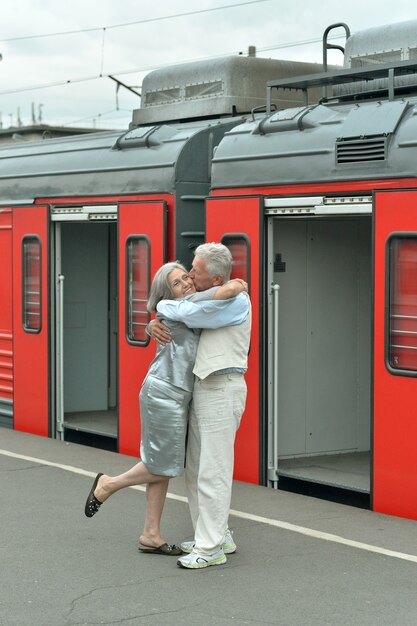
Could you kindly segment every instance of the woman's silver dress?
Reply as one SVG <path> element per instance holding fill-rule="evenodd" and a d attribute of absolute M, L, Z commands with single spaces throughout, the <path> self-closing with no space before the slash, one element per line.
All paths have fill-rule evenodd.
<path fill-rule="evenodd" d="M 156 355 L 150 366 L 139 395 L 142 433 L 141 437 L 140 452 L 141 459 L 152 474 L 168 476 L 176 476 L 182 474 L 184 470 L 185 444 L 189 404 L 191 400 L 194 380 L 193 370 L 199 338 L 199 331 L 193 331 L 180 322 L 164 320 L 171 330 L 172 341 L 164 346 L 158 346 Z"/>

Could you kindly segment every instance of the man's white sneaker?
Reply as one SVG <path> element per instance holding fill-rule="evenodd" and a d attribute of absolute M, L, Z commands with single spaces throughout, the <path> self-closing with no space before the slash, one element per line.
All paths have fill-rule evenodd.
<path fill-rule="evenodd" d="M 215 565 L 220 565 L 226 563 L 227 559 L 222 549 L 220 549 L 215 553 L 211 555 L 204 555 L 194 551 L 181 557 L 177 561 L 178 565 L 184 568 L 193 569 L 197 569 L 204 568 Z"/>
<path fill-rule="evenodd" d="M 221 547 L 223 550 L 224 554 L 231 554 L 236 552 L 237 547 L 233 539 L 232 532 L 227 528 Z M 186 553 L 191 553 L 195 546 L 195 541 L 187 541 L 182 543 L 181 544 L 181 549 Z"/>
<path fill-rule="evenodd" d="M 235 542 L 234 542 L 232 533 L 229 528 L 228 530 L 227 528 L 221 547 L 225 554 L 231 554 L 235 552 L 236 552 L 237 547 Z"/>

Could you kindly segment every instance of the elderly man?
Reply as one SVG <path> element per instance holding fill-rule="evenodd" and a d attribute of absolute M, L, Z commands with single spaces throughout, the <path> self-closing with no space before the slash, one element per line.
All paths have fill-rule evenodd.
<path fill-rule="evenodd" d="M 189 420 L 189 430 L 185 476 L 191 516 L 195 532 L 195 540 L 181 544 L 183 551 L 188 553 L 177 560 L 178 565 L 185 568 L 198 569 L 226 563 L 226 555 L 236 551 L 236 546 L 228 527 L 228 520 L 231 496 L 234 460 L 234 440 L 246 402 L 246 385 L 244 377 L 247 367 L 247 357 L 250 341 L 251 319 L 250 304 L 248 297 L 249 311 L 246 320 L 241 324 L 215 329 L 202 330 L 194 368 L 195 382 Z M 229 249 L 221 244 L 210 243 L 199 246 L 196 250 L 190 274 L 198 292 L 226 282 L 230 278 L 232 258 Z M 192 325 L 196 322 L 187 317 L 185 302 L 166 301 L 159 305 L 158 309 L 162 316 Z M 170 340 L 159 323 L 152 324 L 151 333 L 157 341 L 163 342 Z"/>

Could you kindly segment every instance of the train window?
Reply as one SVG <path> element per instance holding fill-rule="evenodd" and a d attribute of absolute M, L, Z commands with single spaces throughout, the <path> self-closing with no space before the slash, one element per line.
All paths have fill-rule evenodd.
<path fill-rule="evenodd" d="M 395 236 L 388 241 L 389 265 L 389 306 L 388 333 L 388 353 L 387 358 L 390 369 L 395 370 L 402 370 L 406 373 L 417 372 L 417 237 Z"/>
<path fill-rule="evenodd" d="M 233 258 L 231 278 L 240 278 L 246 281 L 250 288 L 250 246 L 249 241 L 246 235 L 242 234 L 226 234 L 221 238 L 221 243 L 228 247 L 231 253 Z"/>
<path fill-rule="evenodd" d="M 374 65 L 390 63 L 399 63 L 402 59 L 402 52 L 400 48 L 396 50 L 392 50 L 385 52 L 376 53 L 354 57 L 351 58 L 351 69 L 365 68 Z"/>
<path fill-rule="evenodd" d="M 175 101 L 181 100 L 181 91 L 179 87 L 169 88 L 147 92 L 145 96 L 146 106 L 150 105 L 165 104 Z"/>
<path fill-rule="evenodd" d="M 29 236 L 23 238 L 22 245 L 22 324 L 25 331 L 32 333 L 39 333 L 42 327 L 41 294 L 41 243 L 37 236 Z"/>
<path fill-rule="evenodd" d="M 150 285 L 150 242 L 145 236 L 133 236 L 128 238 L 126 245 L 126 268 L 127 272 L 126 281 L 126 335 L 129 343 L 140 345 L 147 345 L 149 342 L 149 337 L 146 333 L 146 326 L 150 320 L 150 315 L 147 310 L 147 301 Z"/>
<path fill-rule="evenodd" d="M 185 99 L 192 99 L 206 97 L 211 97 L 214 95 L 219 95 L 223 93 L 224 88 L 222 80 L 213 81 L 186 85 L 185 90 Z"/>

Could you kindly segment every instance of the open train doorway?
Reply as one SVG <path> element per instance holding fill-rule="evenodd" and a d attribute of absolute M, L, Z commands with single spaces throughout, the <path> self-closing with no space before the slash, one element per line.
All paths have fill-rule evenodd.
<path fill-rule="evenodd" d="M 273 337 L 269 344 L 270 415 L 269 426 L 268 477 L 273 484 L 296 489 L 303 483 L 306 487 L 303 493 L 320 494 L 312 486 L 321 486 L 323 491 L 342 490 L 346 493 L 363 494 L 363 506 L 368 506 L 371 487 L 371 384 L 372 228 L 370 215 L 294 217 L 294 213 L 269 219 L 269 276 L 272 287 L 270 299 L 270 332 Z"/>
<path fill-rule="evenodd" d="M 55 436 L 64 440 L 116 451 L 118 447 L 117 347 L 117 221 L 89 222 L 56 221 L 53 240 L 55 249 L 54 259 L 55 289 L 53 322 L 55 328 L 54 339 L 55 343 L 54 394 L 53 400 Z"/>

